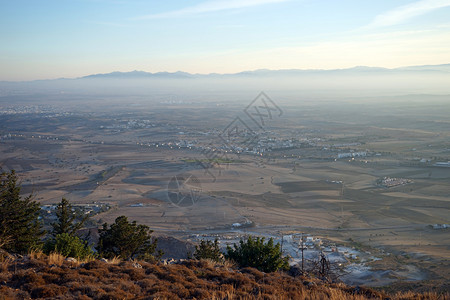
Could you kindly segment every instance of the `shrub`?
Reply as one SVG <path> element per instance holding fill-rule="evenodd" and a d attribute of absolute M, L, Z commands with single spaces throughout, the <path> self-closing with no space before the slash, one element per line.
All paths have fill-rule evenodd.
<path fill-rule="evenodd" d="M 17 273 L 12 276 L 11 280 L 14 284 L 12 285 L 17 288 L 22 286 L 28 283 L 30 283 L 34 284 L 38 286 L 44 285 L 46 284 L 44 279 L 33 271 L 34 270 L 21 270 L 21 271 Z"/>
<path fill-rule="evenodd" d="M 242 239 L 238 244 L 234 244 L 234 249 L 227 245 L 227 252 L 226 257 L 236 262 L 241 267 L 253 267 L 264 272 L 273 272 L 279 270 L 285 270 L 289 268 L 288 259 L 287 257 L 283 257 L 279 244 L 274 244 L 272 237 L 266 244 L 264 238 L 254 238 L 250 235 L 245 243 Z"/>
<path fill-rule="evenodd" d="M 223 255 L 220 250 L 218 241 L 216 238 L 214 242 L 213 242 L 209 240 L 202 240 L 198 246 L 195 246 L 196 251 L 195 249 L 194 257 L 199 260 L 202 259 L 210 259 L 219 262 L 223 261 L 224 259 Z"/>
<path fill-rule="evenodd" d="M 192 292 L 191 290 L 191 296 L 195 298 L 202 299 L 210 299 L 211 297 L 211 295 L 208 290 L 199 288 L 195 288 Z"/>
<path fill-rule="evenodd" d="M 67 292 L 67 288 L 66 287 L 62 287 L 58 285 L 54 284 L 50 284 L 42 286 L 33 289 L 31 292 L 31 297 L 36 298 L 48 298 L 55 297 L 61 295 L 62 295 Z"/>
<path fill-rule="evenodd" d="M 252 274 L 256 281 L 259 281 L 263 279 L 265 274 L 254 268 L 248 267 L 241 270 L 241 272 L 245 274 Z"/>
<path fill-rule="evenodd" d="M 152 232 L 147 225 L 139 225 L 134 221 L 130 223 L 125 215 L 116 218 L 115 223 L 108 228 L 108 224 L 104 224 L 102 229 L 99 230 L 100 234 L 100 238 L 97 248 L 98 252 L 103 256 L 107 258 L 111 258 L 117 256 L 123 259 L 134 258 L 143 258 L 150 261 L 152 256 L 161 256 L 163 253 L 155 253 L 157 244 L 157 240 L 152 240 L 151 235 Z"/>
<path fill-rule="evenodd" d="M 92 250 L 86 242 L 75 236 L 66 233 L 62 233 L 57 235 L 54 239 L 48 241 L 44 246 L 44 252 L 48 254 L 55 252 L 67 257 L 74 257 L 82 259 L 95 255 Z"/>

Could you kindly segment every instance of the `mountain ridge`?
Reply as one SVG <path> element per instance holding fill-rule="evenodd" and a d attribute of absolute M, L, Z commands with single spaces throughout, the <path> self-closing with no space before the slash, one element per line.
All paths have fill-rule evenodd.
<path fill-rule="evenodd" d="M 170 72 L 157 72 L 153 73 L 149 72 L 136 70 L 128 72 L 121 72 L 115 71 L 108 73 L 93 74 L 75 78 L 74 79 L 100 78 L 149 77 L 161 77 L 194 78 L 199 77 L 203 78 L 208 77 L 226 77 L 241 76 L 264 75 L 274 75 L 283 74 L 290 75 L 310 73 L 326 73 L 349 72 L 387 72 L 420 71 L 429 71 L 450 73 L 450 64 L 441 64 L 437 65 L 427 65 L 409 66 L 397 68 L 370 67 L 368 66 L 357 66 L 349 68 L 327 69 L 263 69 L 249 70 L 233 73 L 209 73 L 205 74 L 197 73 L 191 73 L 182 71 Z"/>
<path fill-rule="evenodd" d="M 389 73 L 389 74 L 426 72 L 429 73 L 439 73 L 446 74 L 450 73 L 450 62 L 449 64 L 427 65 L 408 66 L 396 68 L 373 67 L 367 66 L 358 66 L 347 68 L 325 69 L 263 69 L 249 70 L 233 73 L 192 73 L 181 71 L 172 72 L 164 71 L 154 73 L 140 70 L 127 71 L 114 71 L 107 73 L 101 73 L 91 74 L 79 77 L 69 78 L 59 78 L 15 81 L 2 80 L 1 83 L 23 83 L 30 82 L 79 80 L 100 79 L 179 79 L 212 78 L 254 77 L 286 76 L 290 76 L 314 74 L 350 74 L 354 73 L 375 74 Z"/>

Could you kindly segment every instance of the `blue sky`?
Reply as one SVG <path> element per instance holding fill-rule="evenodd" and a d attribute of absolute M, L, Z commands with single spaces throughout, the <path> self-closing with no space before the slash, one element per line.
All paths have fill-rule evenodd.
<path fill-rule="evenodd" d="M 450 0 L 230 0 L 145 1 L 141 0 L 70 0 L 12 1 L 0 0 L 0 80 L 23 80 L 81 76 L 89 74 L 116 71 L 144 70 L 149 72 L 168 71 L 184 71 L 194 73 L 228 73 L 259 69 L 324 69 L 343 68 L 363 65 L 393 68 L 401 66 L 450 63 Z"/>

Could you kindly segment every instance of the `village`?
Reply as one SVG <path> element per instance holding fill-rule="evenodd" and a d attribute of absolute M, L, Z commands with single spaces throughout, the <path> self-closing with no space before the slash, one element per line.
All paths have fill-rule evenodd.
<path fill-rule="evenodd" d="M 283 253 L 289 257 L 289 262 L 291 266 L 297 266 L 306 270 L 313 267 L 324 256 L 329 264 L 331 272 L 334 272 L 334 276 L 350 279 L 355 282 L 363 281 L 366 276 L 378 277 L 382 278 L 382 274 L 376 270 L 372 270 L 368 263 L 383 259 L 368 251 L 349 246 L 341 245 L 323 238 L 314 236 L 307 233 L 295 233 L 275 235 L 268 233 L 246 231 L 236 228 L 229 231 L 210 233 L 199 233 L 191 234 L 187 240 L 194 243 L 198 243 L 202 240 L 206 240 L 213 241 L 217 239 L 222 251 L 226 251 L 227 247 L 233 247 L 234 244 L 238 244 L 241 239 L 245 240 L 249 235 L 265 238 L 266 242 L 270 238 L 274 239 L 274 243 L 279 243 Z M 382 255 L 391 255 L 386 252 Z"/>

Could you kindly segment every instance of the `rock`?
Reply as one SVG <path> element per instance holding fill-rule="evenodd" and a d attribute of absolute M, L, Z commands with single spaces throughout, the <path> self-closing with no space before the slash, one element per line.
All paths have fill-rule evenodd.
<path fill-rule="evenodd" d="M 308 286 L 306 287 L 311 287 L 316 286 L 316 283 L 309 281 L 303 281 L 303 285 Z"/>
<path fill-rule="evenodd" d="M 101 258 L 100 261 L 103 262 L 108 263 L 108 260 L 104 258 Z"/>
<path fill-rule="evenodd" d="M 158 236 L 158 241 L 156 251 L 163 251 L 162 259 L 172 259 L 170 258 L 179 259 L 185 259 L 189 258 L 189 253 L 195 253 L 195 246 L 193 243 L 177 239 L 173 237 L 165 236 Z"/>
<path fill-rule="evenodd" d="M 303 275 L 303 272 L 299 266 L 291 266 L 288 273 L 290 276 L 295 277 Z"/>
<path fill-rule="evenodd" d="M 141 269 L 142 267 L 143 266 L 136 262 L 133 262 L 132 265 L 134 268 L 138 268 Z"/>
<path fill-rule="evenodd" d="M 168 259 L 166 260 L 167 264 L 175 264 L 176 263 L 175 259 L 171 258 L 172 259 Z"/>
<path fill-rule="evenodd" d="M 77 262 L 77 259 L 76 259 L 72 257 L 68 257 L 64 260 L 70 262 Z"/>

